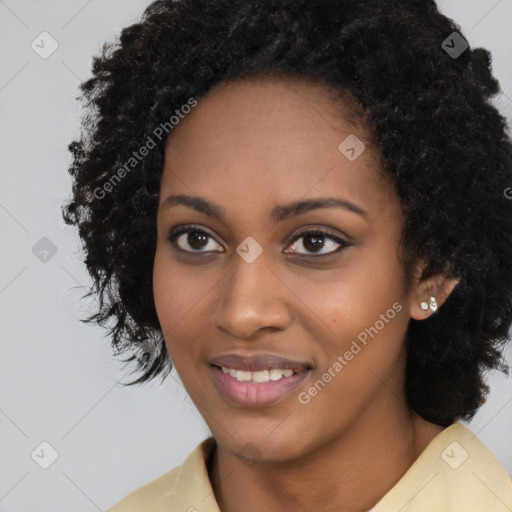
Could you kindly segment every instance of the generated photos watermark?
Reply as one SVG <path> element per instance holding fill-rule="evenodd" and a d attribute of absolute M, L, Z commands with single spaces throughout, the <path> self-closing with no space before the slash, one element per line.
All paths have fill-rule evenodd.
<path fill-rule="evenodd" d="M 354 357 L 361 352 L 368 342 L 368 337 L 374 338 L 403 308 L 399 302 L 395 302 L 385 313 L 380 315 L 380 319 L 375 322 L 373 326 L 366 328 L 358 334 L 357 339 L 352 341 L 349 349 L 345 351 L 343 355 L 339 355 L 335 361 L 309 389 L 298 394 L 298 400 L 301 404 L 305 405 L 309 403 L 313 397 L 317 396 L 319 392 L 323 390 L 328 383 L 345 368 Z"/>
<path fill-rule="evenodd" d="M 181 120 L 185 118 L 197 104 L 197 100 L 190 97 L 186 104 L 182 105 L 180 109 L 175 109 L 175 114 L 170 117 L 168 121 L 161 123 L 158 127 L 153 130 L 152 134 L 147 136 L 145 143 L 136 151 L 133 152 L 131 157 L 100 187 L 95 188 L 93 194 L 96 199 L 101 200 L 128 174 L 149 154 L 149 152 L 157 146 L 156 138 L 161 142 Z"/>

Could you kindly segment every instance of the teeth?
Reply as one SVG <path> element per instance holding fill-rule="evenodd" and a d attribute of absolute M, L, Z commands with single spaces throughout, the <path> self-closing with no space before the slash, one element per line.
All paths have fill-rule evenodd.
<path fill-rule="evenodd" d="M 222 371 L 242 382 L 248 382 L 248 381 L 260 383 L 279 380 L 285 377 L 291 377 L 294 373 L 294 371 L 290 369 L 275 369 L 255 371 L 246 371 L 236 370 L 231 368 L 221 367 Z"/>
<path fill-rule="evenodd" d="M 269 373 L 270 373 L 270 380 L 278 380 L 282 378 L 283 377 L 289 377 L 293 375 L 293 370 L 285 369 L 286 370 L 275 369 L 271 369 Z"/>
<path fill-rule="evenodd" d="M 235 373 L 235 377 L 240 381 L 249 381 L 251 380 L 252 372 L 248 371 L 240 371 L 236 370 Z"/>

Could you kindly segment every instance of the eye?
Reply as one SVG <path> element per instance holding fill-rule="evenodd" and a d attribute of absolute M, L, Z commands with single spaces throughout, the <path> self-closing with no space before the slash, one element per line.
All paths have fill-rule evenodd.
<path fill-rule="evenodd" d="M 171 231 L 168 238 L 171 243 L 178 246 L 178 248 L 186 252 L 193 252 L 200 253 L 212 251 L 223 252 L 223 250 L 219 251 L 215 246 L 223 248 L 214 241 L 211 234 L 196 226 L 181 227 Z"/>
<path fill-rule="evenodd" d="M 313 230 L 310 229 L 296 235 L 292 241 L 291 251 L 287 249 L 285 252 L 288 253 L 293 252 L 300 255 L 317 255 L 322 256 L 340 252 L 350 246 L 351 244 L 341 238 L 333 233 L 317 229 Z M 312 252 L 297 252 L 298 245 L 302 245 L 306 250 Z M 301 238 L 302 242 L 298 243 Z"/>
<path fill-rule="evenodd" d="M 296 235 L 289 246 L 291 250 L 287 248 L 284 253 L 288 254 L 293 253 L 301 255 L 313 255 L 324 256 L 339 252 L 352 245 L 335 234 L 326 230 L 314 229 L 309 229 Z M 168 237 L 170 242 L 184 252 L 194 253 L 204 253 L 214 251 L 221 252 L 225 252 L 219 244 L 215 242 L 212 236 L 201 227 L 193 226 L 182 226 L 172 230 Z M 306 249 L 306 252 L 301 252 L 297 250 L 301 239 L 302 239 L 301 245 Z"/>

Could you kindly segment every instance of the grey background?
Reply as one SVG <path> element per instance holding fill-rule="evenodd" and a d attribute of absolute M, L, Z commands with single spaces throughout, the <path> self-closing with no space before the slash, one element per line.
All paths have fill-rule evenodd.
<path fill-rule="evenodd" d="M 112 40 L 122 27 L 134 22 L 149 2 L 140 0 L 76 0 L 58 1 L 0 0 L 0 225 L 2 235 L 0 269 L 1 352 L 0 369 L 0 512 L 83 512 L 107 509 L 128 493 L 181 463 L 187 454 L 210 433 L 173 372 L 160 387 L 157 382 L 141 387 L 126 388 L 117 383 L 127 380 L 112 357 L 102 329 L 81 323 L 76 319 L 86 313 L 86 305 L 77 302 L 89 283 L 76 233 L 61 221 L 60 206 L 70 193 L 68 143 L 79 136 L 80 108 L 75 99 L 79 82 L 90 76 L 91 61 L 105 40 Z M 512 0 L 443 0 L 438 3 L 443 11 L 458 22 L 471 45 L 487 47 L 493 53 L 493 67 L 504 91 L 495 103 L 512 120 L 512 35 L 510 27 Z M 495 373 L 490 380 L 492 394 L 469 426 L 512 474 L 512 379 Z M 53 55 L 44 60 L 30 46 L 43 30 L 48 32 L 60 45 Z M 55 248 L 43 263 L 32 250 L 46 236 Z M 42 469 L 34 460 L 49 462 L 50 450 L 39 445 L 46 440 L 59 454 L 49 469 Z"/>

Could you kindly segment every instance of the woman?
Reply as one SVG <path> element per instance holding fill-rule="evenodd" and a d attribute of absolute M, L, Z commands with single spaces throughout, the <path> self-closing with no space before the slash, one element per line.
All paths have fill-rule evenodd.
<path fill-rule="evenodd" d="M 65 221 L 78 226 L 101 309 L 87 320 L 102 324 L 113 318 L 112 343 L 119 352 L 128 351 L 143 373 L 134 383 L 167 376 L 172 364 L 212 433 L 182 464 L 118 502 L 110 511 L 173 511 L 250 512 L 258 510 L 393 511 L 500 511 L 512 508 L 512 484 L 504 469 L 485 446 L 457 420 L 471 418 L 485 399 L 484 370 L 505 368 L 501 353 L 512 319 L 512 204 L 505 191 L 512 183 L 511 143 L 504 119 L 487 100 L 500 89 L 491 71 L 489 51 L 470 48 L 455 23 L 439 13 L 434 1 L 186 0 L 153 2 L 140 22 L 124 29 L 117 45 L 107 46 L 93 65 L 94 76 L 81 87 L 93 110 L 84 119 L 83 137 L 69 146 L 73 154 L 74 197 L 64 210 Z"/>

